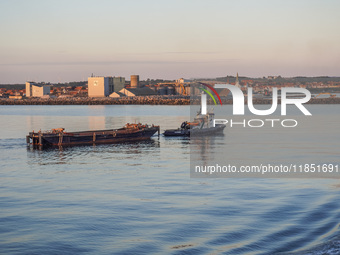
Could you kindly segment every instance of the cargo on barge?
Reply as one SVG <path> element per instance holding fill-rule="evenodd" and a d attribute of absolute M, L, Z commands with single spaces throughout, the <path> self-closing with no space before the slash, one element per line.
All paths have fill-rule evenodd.
<path fill-rule="evenodd" d="M 132 124 L 127 123 L 124 127 L 119 129 L 103 130 L 84 131 L 72 132 L 65 132 L 64 128 L 59 128 L 44 132 L 29 132 L 29 135 L 26 136 L 26 141 L 28 145 L 43 147 L 64 146 L 84 145 L 103 144 L 110 144 L 124 142 L 130 142 L 146 140 L 148 139 L 156 133 L 160 134 L 160 127 L 158 126 L 152 125 Z"/>

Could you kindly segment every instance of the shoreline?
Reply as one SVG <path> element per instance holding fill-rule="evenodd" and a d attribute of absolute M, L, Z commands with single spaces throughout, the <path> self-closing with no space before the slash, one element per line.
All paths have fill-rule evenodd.
<path fill-rule="evenodd" d="M 190 97 L 172 97 L 149 96 L 145 97 L 137 97 L 115 98 L 89 98 L 85 97 L 63 98 L 50 98 L 46 99 L 38 98 L 16 99 L 0 98 L 0 105 L 182 105 L 199 104 L 199 100 L 190 102 Z M 340 104 L 340 98 L 319 98 L 315 99 L 313 98 L 305 104 Z M 273 100 L 269 99 L 254 99 L 253 104 L 271 104 Z M 231 99 L 222 99 L 222 103 L 227 105 L 232 104 L 233 100 Z M 209 104 L 213 104 L 213 102 L 208 101 Z M 247 103 L 247 100 L 244 101 Z"/>

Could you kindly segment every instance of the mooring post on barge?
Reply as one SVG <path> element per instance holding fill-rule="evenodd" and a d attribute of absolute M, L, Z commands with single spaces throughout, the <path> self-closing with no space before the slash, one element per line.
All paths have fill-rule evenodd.
<path fill-rule="evenodd" d="M 38 133 L 38 145 L 41 146 L 43 145 L 42 140 L 42 134 L 40 130 Z"/>
<path fill-rule="evenodd" d="M 37 133 L 33 132 L 30 132 L 29 135 L 26 136 L 26 140 L 27 146 L 33 145 L 32 146 L 37 148 L 42 149 L 43 145 L 43 135 L 41 131 L 40 131 Z"/>

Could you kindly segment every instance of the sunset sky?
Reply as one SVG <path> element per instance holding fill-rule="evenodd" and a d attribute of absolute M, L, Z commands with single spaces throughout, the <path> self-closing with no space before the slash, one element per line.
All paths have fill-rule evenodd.
<path fill-rule="evenodd" d="M 25 0 L 0 0 L 0 83 L 23 83 L 27 80 L 57 82 L 86 80 L 89 75 L 124 76 L 128 81 L 131 74 L 139 74 L 142 79 L 164 78 L 168 79 L 202 77 L 219 77 L 239 73 L 240 76 L 259 77 L 270 75 L 295 76 L 318 76 L 323 75 L 340 76 L 340 1 L 336 0 L 215 0 L 211 1 L 191 0 L 153 0 L 98 1 L 80 0 Z"/>

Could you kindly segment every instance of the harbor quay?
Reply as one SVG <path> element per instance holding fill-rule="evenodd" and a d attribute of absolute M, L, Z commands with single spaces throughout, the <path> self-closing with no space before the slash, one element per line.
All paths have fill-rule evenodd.
<path fill-rule="evenodd" d="M 181 105 L 200 104 L 199 99 L 192 99 L 188 96 L 133 96 L 135 97 L 112 98 L 95 98 L 83 97 L 61 98 L 26 98 L 20 99 L 0 98 L 0 105 Z M 306 104 L 340 104 L 340 97 L 334 98 L 313 98 Z M 255 104 L 272 104 L 272 99 L 254 99 L 253 102 Z M 233 100 L 229 98 L 222 98 L 223 104 L 232 104 Z M 214 103 L 210 100 L 208 100 L 209 105 Z M 247 101 L 245 98 L 245 104 Z"/>
<path fill-rule="evenodd" d="M 63 98 L 36 98 L 14 99 L 0 99 L 0 105 L 190 105 L 190 97 L 176 96 L 133 96 L 135 97 L 113 98 L 106 97 L 100 98 L 81 97 Z"/>

